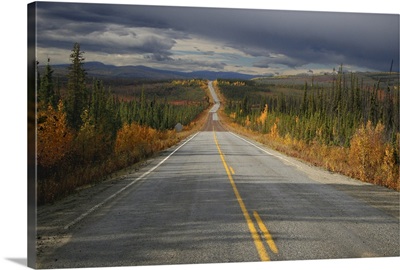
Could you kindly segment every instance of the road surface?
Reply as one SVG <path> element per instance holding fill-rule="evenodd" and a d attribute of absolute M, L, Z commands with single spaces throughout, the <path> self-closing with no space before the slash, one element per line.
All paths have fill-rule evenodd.
<path fill-rule="evenodd" d="M 86 190 L 80 195 L 41 209 L 38 214 L 39 247 L 38 252 L 38 267 L 57 268 L 174 264 L 242 262 L 377 257 L 395 257 L 400 255 L 399 244 L 399 193 L 315 168 L 266 148 L 252 141 L 225 130 L 219 121 L 217 113 L 219 102 L 210 82 L 209 88 L 216 101 L 203 130 L 148 162 L 145 166 L 121 176 L 119 181 L 109 182 L 92 190 Z"/>

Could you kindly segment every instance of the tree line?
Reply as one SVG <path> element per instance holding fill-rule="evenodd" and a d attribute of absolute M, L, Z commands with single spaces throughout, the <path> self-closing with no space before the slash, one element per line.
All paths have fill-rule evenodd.
<path fill-rule="evenodd" d="M 179 138 L 173 128 L 178 122 L 187 127 L 209 104 L 205 99 L 182 105 L 172 104 L 165 99 L 157 97 L 147 97 L 143 90 L 139 98 L 132 97 L 129 101 L 114 95 L 110 88 L 106 88 L 101 80 L 94 78 L 89 82 L 84 66 L 85 57 L 79 43 L 75 43 L 70 55 L 71 63 L 68 70 L 66 90 L 62 90 L 48 59 L 47 63 L 42 74 L 38 74 L 37 85 L 37 156 L 38 178 L 38 197 L 39 203 L 46 203 L 71 192 L 79 186 L 91 183 L 100 179 L 111 172 L 134 163 L 151 154 L 177 142 Z M 202 87 L 207 82 L 197 81 L 198 87 Z"/>
<path fill-rule="evenodd" d="M 302 96 L 290 95 L 261 95 L 247 91 L 243 91 L 242 85 L 249 82 L 243 81 L 235 87 L 232 81 L 220 80 L 218 84 L 221 92 L 227 99 L 225 106 L 225 113 L 238 125 L 261 134 L 266 134 L 265 138 L 292 145 L 297 144 L 297 148 L 307 148 L 315 150 L 323 146 L 330 150 L 341 149 L 341 158 L 347 167 L 356 167 L 354 168 L 339 169 L 344 171 L 353 170 L 350 174 L 366 180 L 366 175 L 370 174 L 368 181 L 373 182 L 381 182 L 385 185 L 398 188 L 399 147 L 400 137 L 400 114 L 399 107 L 400 103 L 398 81 L 393 83 L 389 80 L 378 79 L 374 85 L 367 85 L 353 73 L 345 73 L 340 66 L 336 75 L 332 76 L 331 87 L 320 86 L 313 81 L 304 83 Z M 390 177 L 381 171 L 385 159 L 391 168 Z M 325 165 L 336 169 L 343 166 Z M 367 170 L 373 170 L 377 173 L 366 173 Z M 348 158 L 353 150 L 352 161 Z M 360 162 L 354 165 L 355 160 Z M 250 81 L 250 85 L 256 83 Z"/>

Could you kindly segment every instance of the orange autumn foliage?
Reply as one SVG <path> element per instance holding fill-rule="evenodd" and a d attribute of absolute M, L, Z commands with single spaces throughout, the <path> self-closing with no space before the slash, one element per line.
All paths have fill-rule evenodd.
<path fill-rule="evenodd" d="M 61 160 L 68 152 L 70 148 L 73 136 L 67 125 L 66 116 L 64 112 L 62 103 L 60 102 L 56 111 L 50 104 L 46 110 L 42 110 L 38 112 L 37 139 L 37 159 L 38 165 L 45 167 L 51 167 Z"/>
<path fill-rule="evenodd" d="M 114 154 L 124 163 L 129 163 L 136 162 L 175 143 L 179 140 L 176 135 L 175 131 L 160 131 L 146 126 L 142 126 L 136 123 L 132 123 L 130 124 L 124 124 L 122 128 L 118 131 L 114 148 Z"/>

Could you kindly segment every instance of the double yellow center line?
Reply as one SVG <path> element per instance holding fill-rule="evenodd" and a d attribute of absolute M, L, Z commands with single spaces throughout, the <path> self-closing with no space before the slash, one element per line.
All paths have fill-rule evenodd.
<path fill-rule="evenodd" d="M 221 160 L 223 164 L 232 187 L 237 200 L 239 204 L 243 214 L 246 221 L 254 243 L 259 255 L 261 261 L 270 261 L 270 258 L 259 234 L 244 203 L 242 198 L 239 192 L 232 176 L 234 172 L 233 168 L 228 166 L 223 153 L 220 147 L 217 138 L 215 130 L 213 133 L 215 143 L 219 152 Z M 256 211 L 254 211 L 253 215 L 264 237 L 272 252 L 277 253 L 279 252 L 267 228 Z"/>

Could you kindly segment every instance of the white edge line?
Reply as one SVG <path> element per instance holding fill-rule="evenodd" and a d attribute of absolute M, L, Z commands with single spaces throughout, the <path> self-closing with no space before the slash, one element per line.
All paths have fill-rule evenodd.
<path fill-rule="evenodd" d="M 229 133 L 238 138 L 253 146 L 269 155 L 271 155 L 280 159 L 286 162 L 291 164 L 296 167 L 301 169 L 301 167 L 297 164 L 293 163 L 295 162 L 290 161 L 285 158 L 274 154 L 268 151 L 263 148 L 262 148 L 247 140 L 236 134 L 232 132 L 229 132 Z"/>
<path fill-rule="evenodd" d="M 82 214 L 77 218 L 68 224 L 64 227 L 65 230 L 68 229 L 83 219 L 98 208 L 102 206 L 107 202 L 134 184 L 148 175 L 155 170 L 169 158 L 175 153 L 182 147 L 190 141 L 196 136 L 197 136 L 199 132 L 197 132 L 197 133 L 193 135 L 166 157 L 162 160 L 156 165 L 149 170 L 144 173 L 130 183 L 113 194 L 98 204 L 91 208 L 86 212 Z"/>

